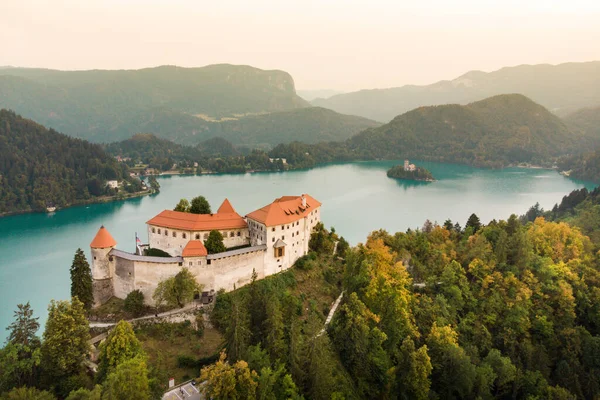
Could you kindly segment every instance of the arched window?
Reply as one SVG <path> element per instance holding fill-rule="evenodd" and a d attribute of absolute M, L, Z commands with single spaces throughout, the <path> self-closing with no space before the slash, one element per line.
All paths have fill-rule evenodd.
<path fill-rule="evenodd" d="M 152 233 L 156 233 L 156 228 L 153 227 L 152 229 Z"/>

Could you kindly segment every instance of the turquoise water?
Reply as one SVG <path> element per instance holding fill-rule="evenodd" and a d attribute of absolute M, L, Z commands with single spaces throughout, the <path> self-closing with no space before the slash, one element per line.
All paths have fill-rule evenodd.
<path fill-rule="evenodd" d="M 553 171 L 526 169 L 484 170 L 464 166 L 423 162 L 417 164 L 430 170 L 438 181 L 432 183 L 400 182 L 386 177 L 386 170 L 396 163 L 390 161 L 330 165 L 305 171 L 238 175 L 176 176 L 158 178 L 162 189 L 158 195 L 119 202 L 70 208 L 51 214 L 30 214 L 0 218 L 0 344 L 6 336 L 3 328 L 10 323 L 17 304 L 29 301 L 43 325 L 49 300 L 69 298 L 70 286 L 69 269 L 75 250 L 81 246 L 89 257 L 89 245 L 100 225 L 104 224 L 118 242 L 118 249 L 134 251 L 136 230 L 144 242 L 148 239 L 144 223 L 164 208 L 173 208 L 180 198 L 189 198 L 201 194 L 209 199 L 214 211 L 227 196 L 238 212 L 244 215 L 282 195 L 309 193 L 323 203 L 322 218 L 327 227 L 332 226 L 353 244 L 364 241 L 369 232 L 381 228 L 393 232 L 420 227 L 427 218 L 440 223 L 449 218 L 463 225 L 471 213 L 475 212 L 483 222 L 507 217 L 512 213 L 522 214 L 537 201 L 545 208 L 550 208 L 571 190 L 585 186 L 592 188 L 592 184 L 570 180 Z"/>

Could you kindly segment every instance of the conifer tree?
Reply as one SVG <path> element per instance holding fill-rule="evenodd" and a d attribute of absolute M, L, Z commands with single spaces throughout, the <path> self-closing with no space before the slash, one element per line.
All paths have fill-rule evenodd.
<path fill-rule="evenodd" d="M 465 226 L 465 230 L 466 229 L 470 227 L 473 229 L 473 233 L 477 232 L 481 227 L 481 223 L 479 218 L 475 213 L 471 214 Z"/>
<path fill-rule="evenodd" d="M 39 343 L 39 339 L 36 334 L 39 328 L 38 317 L 33 317 L 33 311 L 30 306 L 29 301 L 25 304 L 18 304 L 17 309 L 14 313 L 15 321 L 6 328 L 10 332 L 7 341 L 11 343 L 25 345 L 30 345 L 33 343 Z"/>
<path fill-rule="evenodd" d="M 77 297 L 84 305 L 85 309 L 89 311 L 93 305 L 93 295 L 92 276 L 90 266 L 86 259 L 84 252 L 79 247 L 75 254 L 70 271 L 71 277 L 71 297 Z"/>

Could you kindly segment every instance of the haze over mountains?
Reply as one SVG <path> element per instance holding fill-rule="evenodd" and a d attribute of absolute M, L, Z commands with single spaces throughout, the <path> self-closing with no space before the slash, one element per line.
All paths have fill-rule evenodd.
<path fill-rule="evenodd" d="M 458 103 L 464 104 L 500 94 L 517 93 L 525 95 L 558 115 L 563 116 L 585 107 L 592 107 L 600 105 L 600 61 L 578 63 L 568 63 L 557 65 L 525 65 L 503 68 L 497 71 L 487 73 L 479 71 L 471 71 L 451 81 L 441 81 L 430 85 L 422 86 L 408 85 L 396 88 L 364 90 L 337 95 L 326 99 L 315 99 L 311 104 L 334 110 L 341 113 L 357 115 L 379 121 L 386 122 L 398 115 L 421 106 Z"/>

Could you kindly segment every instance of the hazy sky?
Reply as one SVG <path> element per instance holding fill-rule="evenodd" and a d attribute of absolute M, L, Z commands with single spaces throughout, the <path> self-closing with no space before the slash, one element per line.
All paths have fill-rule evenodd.
<path fill-rule="evenodd" d="M 331 88 L 341 90 L 398 86 L 409 83 L 424 84 L 455 77 L 472 69 L 489 71 L 510 65 L 600 60 L 600 0 L 429 0 L 405 1 L 301 0 L 74 0 L 54 1 L 32 0 L 0 0 L 0 65 L 6 65 L 63 69 L 110 69 L 137 68 L 169 64 L 191 67 L 217 63 L 246 64 L 266 69 L 282 69 L 292 74 L 298 89 Z"/>

